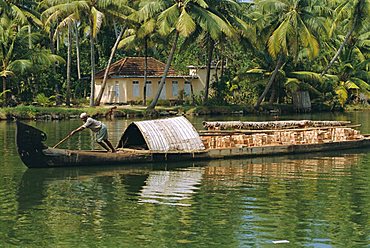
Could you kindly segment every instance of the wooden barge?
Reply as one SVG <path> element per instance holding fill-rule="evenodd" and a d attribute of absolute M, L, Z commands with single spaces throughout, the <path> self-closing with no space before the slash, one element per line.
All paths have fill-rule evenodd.
<path fill-rule="evenodd" d="M 218 159 L 237 157 L 250 157 L 317 152 L 336 150 L 359 148 L 370 146 L 370 138 L 363 135 L 355 129 L 356 125 L 352 125 L 348 122 L 328 121 L 283 121 L 261 122 L 203 122 L 205 130 L 197 131 L 187 119 L 183 116 L 171 118 L 134 122 L 130 124 L 124 132 L 117 146 L 117 153 L 112 153 L 101 151 L 75 150 L 51 148 L 44 144 L 47 138 L 46 134 L 38 129 L 17 121 L 17 127 L 16 140 L 18 152 L 23 163 L 29 168 L 44 167 L 64 167 L 133 164 L 137 163 L 152 162 Z"/>

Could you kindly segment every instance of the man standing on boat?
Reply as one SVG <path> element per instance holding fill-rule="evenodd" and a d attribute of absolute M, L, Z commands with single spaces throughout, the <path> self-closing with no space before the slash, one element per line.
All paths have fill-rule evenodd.
<path fill-rule="evenodd" d="M 87 115 L 87 113 L 83 113 L 80 115 L 80 119 L 84 121 L 85 123 L 81 126 L 70 133 L 70 136 L 74 135 L 74 134 L 87 128 L 96 133 L 96 140 L 98 144 L 108 151 L 111 150 L 113 153 L 116 152 L 115 148 L 113 147 L 111 143 L 108 139 L 108 135 L 107 128 L 105 124 L 92 118 Z"/>

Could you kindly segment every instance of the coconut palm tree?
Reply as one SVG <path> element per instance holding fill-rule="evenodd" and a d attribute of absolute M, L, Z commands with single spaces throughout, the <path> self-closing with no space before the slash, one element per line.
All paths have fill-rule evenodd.
<path fill-rule="evenodd" d="M 95 40 L 103 22 L 105 15 L 120 16 L 119 7 L 126 4 L 126 1 L 114 0 L 100 0 L 102 1 L 86 0 L 81 1 L 73 0 L 45 0 L 41 3 L 46 6 L 52 6 L 43 12 L 43 15 L 48 17 L 47 24 L 61 19 L 65 24 L 69 23 L 68 19 L 78 20 L 87 23 L 89 30 L 90 54 L 91 71 L 90 92 L 90 106 L 94 106 L 95 84 Z"/>
<path fill-rule="evenodd" d="M 259 109 L 260 105 L 273 84 L 276 76 L 278 72 L 285 63 L 287 58 L 291 57 L 296 64 L 298 59 L 298 55 L 302 48 L 306 48 L 306 54 L 309 59 L 311 59 L 317 56 L 319 51 L 319 44 L 315 36 L 315 28 L 320 27 L 318 24 L 319 22 L 312 13 L 312 9 L 316 6 L 311 5 L 310 1 L 306 0 L 289 0 L 285 1 L 281 0 L 263 0 L 259 1 L 256 1 L 256 7 L 259 12 L 265 16 L 265 26 L 271 30 L 267 43 L 268 52 L 276 61 L 275 67 L 267 84 L 263 92 L 258 99 L 255 108 Z"/>
<path fill-rule="evenodd" d="M 21 25 L 17 22 L 3 15 L 0 19 L 0 57 L 1 63 L 0 76 L 2 79 L 3 92 L 7 92 L 7 81 L 16 74 L 20 74 L 34 66 L 41 65 L 46 65 L 48 66 L 55 62 L 62 62 L 60 57 L 50 54 L 51 51 L 40 48 L 29 49 L 28 42 L 31 36 L 31 42 L 38 36 L 32 32 L 30 36 L 28 25 Z"/>
<path fill-rule="evenodd" d="M 54 31 L 53 38 L 53 40 L 56 40 L 59 36 L 65 32 L 67 37 L 67 56 L 66 77 L 66 93 L 65 102 L 67 106 L 70 106 L 71 90 L 71 74 L 72 52 L 72 39 L 73 27 L 75 23 L 78 18 L 76 14 L 72 12 L 72 14 L 64 18 L 56 27 Z M 51 32 L 51 27 L 49 27 L 55 23 L 50 23 L 50 19 L 46 19 L 45 22 L 47 31 Z"/>
<path fill-rule="evenodd" d="M 28 24 L 28 41 L 30 49 L 32 48 L 31 45 L 32 38 L 31 29 L 31 25 L 42 26 L 42 22 L 39 20 L 38 16 L 39 14 L 35 11 L 36 7 L 36 3 L 33 1 L 0 1 L 0 17 L 12 20 L 12 22 L 20 25 L 24 25 Z M 6 81 L 3 77 L 3 88 L 6 88 Z M 4 92 L 4 98 L 7 99 L 7 92 Z M 3 64 L 3 69 L 8 66 Z"/>
<path fill-rule="evenodd" d="M 209 10 L 209 6 L 207 2 L 203 0 L 173 0 L 155 1 L 145 1 L 140 12 L 144 17 L 144 19 L 148 19 L 157 16 L 158 31 L 162 34 L 167 36 L 172 35 L 172 46 L 168 56 L 163 75 L 160 82 L 158 90 L 152 102 L 147 108 L 149 110 L 154 109 L 157 103 L 173 58 L 178 42 L 179 36 L 188 37 L 195 31 L 198 25 L 210 28 L 209 26 L 212 25 L 220 26 L 221 30 L 227 31 L 227 23 Z"/>
<path fill-rule="evenodd" d="M 353 37 L 348 41 L 347 45 L 340 54 L 339 58 L 341 62 L 336 70 L 334 75 L 329 74 L 325 74 L 324 77 L 330 77 L 332 84 L 333 82 L 335 93 L 337 94 L 339 101 L 342 106 L 351 98 L 358 99 L 360 93 L 370 99 L 370 86 L 368 82 L 370 81 L 369 66 L 370 62 L 368 45 L 370 42 L 370 36 L 369 27 L 367 27 L 365 33 L 358 36 L 355 40 Z"/>
<path fill-rule="evenodd" d="M 136 16 L 132 14 L 135 13 L 135 9 L 130 7 L 131 6 L 124 6 L 124 8 L 121 7 L 123 11 L 124 9 L 126 17 L 120 16 L 120 20 L 116 20 L 121 22 L 125 25 L 122 25 L 120 30 L 117 35 L 116 40 L 111 50 L 111 52 L 105 71 L 100 91 L 99 92 L 95 101 L 95 106 L 99 106 L 100 104 L 101 99 L 105 90 L 108 77 L 109 69 L 113 60 L 115 54 L 118 48 L 121 48 L 122 46 L 123 45 L 119 46 L 122 41 L 121 40 L 125 31 L 125 27 L 135 25 L 136 21 Z M 117 23 L 118 22 L 114 21 L 116 27 Z"/>
<path fill-rule="evenodd" d="M 205 91 L 203 101 L 205 103 L 207 102 L 209 93 L 210 79 L 211 64 L 213 59 L 213 53 L 216 46 L 214 45 L 224 42 L 229 38 L 234 42 L 238 42 L 240 35 L 247 39 L 253 37 L 255 32 L 254 28 L 249 24 L 253 21 L 247 17 L 241 15 L 242 11 L 241 5 L 236 1 L 230 0 L 214 1 L 212 0 L 208 2 L 209 6 L 209 10 L 214 14 L 219 17 L 224 21 L 226 25 L 217 25 L 217 23 L 212 24 L 207 22 L 207 25 L 200 25 L 203 30 L 203 44 L 207 44 L 207 67 L 205 87 Z M 245 20 L 241 19 L 244 18 Z"/>
<path fill-rule="evenodd" d="M 156 42 L 162 42 L 159 35 L 156 31 L 156 20 L 153 18 L 147 20 L 143 20 L 140 15 L 136 14 L 139 12 L 135 12 L 135 18 L 136 22 L 131 29 L 127 29 L 124 35 L 124 37 L 120 42 L 118 46 L 120 48 L 125 47 L 129 49 L 139 49 L 144 51 L 144 76 L 143 99 L 143 105 L 146 106 L 146 97 L 147 75 L 147 62 L 149 46 L 150 47 L 154 46 Z"/>
<path fill-rule="evenodd" d="M 348 30 L 341 44 L 337 50 L 335 54 L 328 64 L 322 72 L 321 75 L 324 75 L 331 68 L 334 63 L 338 58 L 340 54 L 354 33 L 359 31 L 363 26 L 366 22 L 369 22 L 370 14 L 370 0 L 358 0 L 356 1 L 344 1 L 340 4 L 336 10 L 337 14 L 332 26 L 333 28 L 337 26 L 340 20 L 342 24 L 344 20 L 348 21 L 346 26 Z"/>
<path fill-rule="evenodd" d="M 7 96 L 7 79 L 15 75 L 16 72 L 22 72 L 33 65 L 29 59 L 21 58 L 17 58 L 14 56 L 16 43 L 21 39 L 23 39 L 28 36 L 28 27 L 24 26 L 19 29 L 17 23 L 3 16 L 4 17 L 0 17 L 0 43 L 2 44 L 0 47 L 0 57 L 1 63 L 0 76 L 2 79 L 2 88 L 3 96 L 6 102 Z"/>

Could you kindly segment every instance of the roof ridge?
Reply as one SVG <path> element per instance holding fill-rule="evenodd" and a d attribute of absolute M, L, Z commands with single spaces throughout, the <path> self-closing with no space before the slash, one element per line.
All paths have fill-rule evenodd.
<path fill-rule="evenodd" d="M 128 56 L 122 58 L 115 62 L 110 65 L 109 70 L 109 77 L 116 75 L 122 76 L 126 76 L 128 75 L 133 76 L 144 75 L 144 64 L 145 66 L 144 59 L 146 57 L 132 56 Z M 156 76 L 161 77 L 166 65 L 167 64 L 151 56 L 147 56 L 148 64 L 147 63 L 148 68 L 147 75 L 150 76 Z M 167 76 L 179 76 L 181 75 L 171 66 L 170 67 Z M 105 70 L 102 70 L 96 73 L 96 77 L 102 78 L 104 74 Z"/>

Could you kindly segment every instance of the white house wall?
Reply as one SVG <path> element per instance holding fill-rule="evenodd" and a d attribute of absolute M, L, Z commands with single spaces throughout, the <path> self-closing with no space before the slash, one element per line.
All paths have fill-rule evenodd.
<path fill-rule="evenodd" d="M 107 80 L 107 84 L 101 100 L 102 103 L 124 103 L 142 101 L 144 93 L 143 92 L 144 81 L 143 78 L 112 78 Z M 180 91 L 184 90 L 185 78 L 167 78 L 165 85 L 165 88 L 161 95 L 160 99 L 171 100 L 175 100 L 179 99 Z M 147 93 L 152 93 L 147 96 L 147 100 L 153 99 L 158 89 L 161 78 L 148 78 L 147 81 L 151 81 L 151 85 L 147 91 Z M 193 90 L 195 94 L 200 91 L 205 88 L 200 85 L 200 81 L 196 79 L 192 79 Z M 101 86 L 102 81 L 100 78 L 95 85 L 95 98 L 99 93 Z M 138 86 L 134 86 L 134 81 L 138 82 L 139 96 L 134 96 L 134 88 Z M 177 81 L 177 86 L 173 86 L 172 81 Z M 178 90 L 176 94 L 174 94 L 173 89 L 177 89 Z"/>

